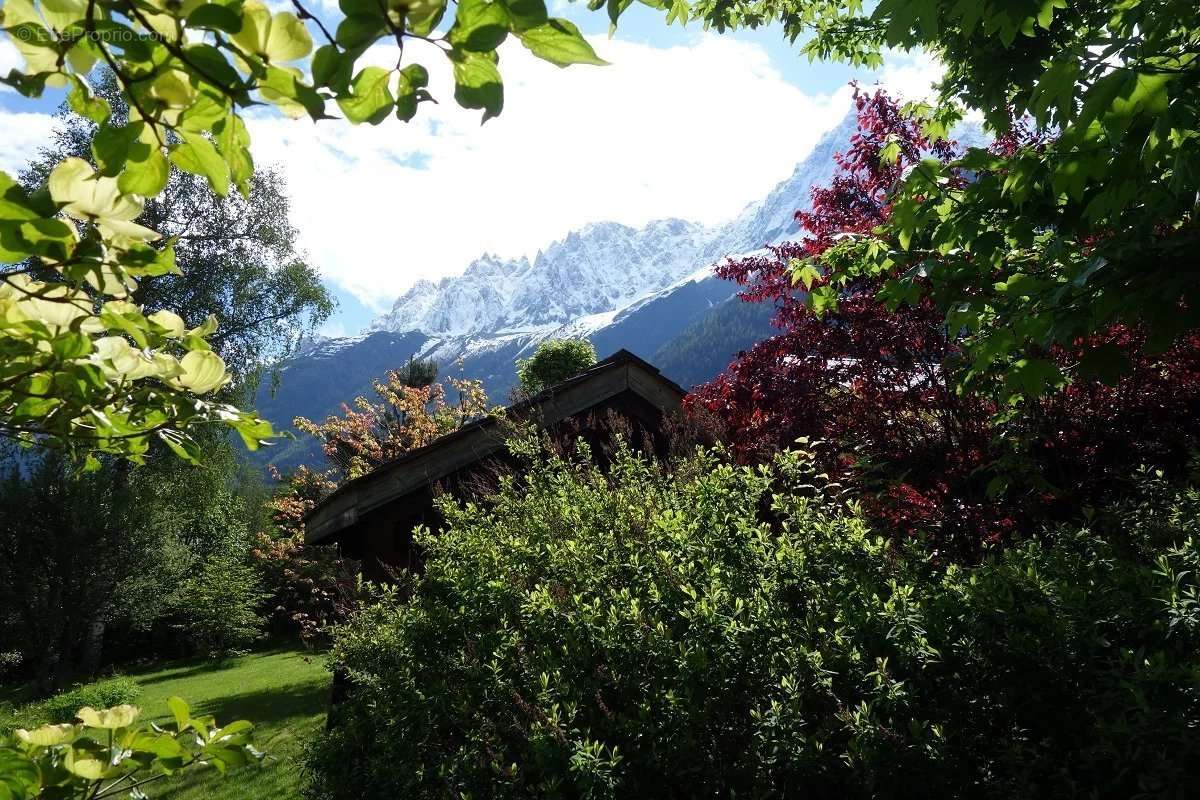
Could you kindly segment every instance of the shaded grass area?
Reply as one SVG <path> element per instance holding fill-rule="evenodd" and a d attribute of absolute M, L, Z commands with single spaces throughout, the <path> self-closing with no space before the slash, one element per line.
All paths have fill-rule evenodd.
<path fill-rule="evenodd" d="M 289 650 L 279 650 L 252 654 L 222 662 L 186 662 L 127 672 L 142 688 L 136 703 L 142 710 L 142 718 L 165 722 L 171 718 L 165 701 L 172 696 L 183 697 L 191 707 L 193 715 L 212 714 L 221 725 L 243 718 L 255 723 L 254 745 L 269 754 L 264 764 L 235 769 L 223 777 L 209 769 L 194 770 L 145 787 L 150 797 L 176 800 L 289 800 L 300 797 L 303 787 L 302 761 L 304 748 L 323 726 L 330 677 L 324 666 L 324 656 Z M 0 701 L 18 699 L 17 691 L 10 690 Z"/>

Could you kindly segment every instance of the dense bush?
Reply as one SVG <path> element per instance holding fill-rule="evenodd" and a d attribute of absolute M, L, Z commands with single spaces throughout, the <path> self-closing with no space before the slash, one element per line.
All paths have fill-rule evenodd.
<path fill-rule="evenodd" d="M 0 703 L 0 734 L 10 733 L 17 728 L 34 728 L 46 723 L 59 724 L 73 722 L 79 709 L 86 707 L 101 708 L 132 703 L 141 693 L 141 686 L 133 679 L 122 675 L 75 687 L 43 700 L 13 707 Z"/>
<path fill-rule="evenodd" d="M 355 560 L 343 558 L 335 546 L 312 545 L 305 543 L 303 517 L 326 495 L 336 487 L 330 472 L 319 473 L 302 466 L 285 477 L 272 469 L 277 482 L 275 493 L 266 504 L 273 528 L 270 533 L 259 533 L 257 545 L 251 550 L 251 558 L 261 577 L 266 596 L 265 609 L 277 632 L 299 636 L 307 645 L 325 639 L 327 630 L 332 626 L 344 622 L 359 599 L 359 564 Z M 426 362 L 412 361 L 407 369 L 413 371 Z"/>
<path fill-rule="evenodd" d="M 603 474 L 584 459 L 536 459 L 525 477 L 511 478 L 486 505 L 445 505 L 446 530 L 421 536 L 427 571 L 385 602 L 362 609 L 340 634 L 333 659 L 349 677 L 348 693 L 310 757 L 314 798 L 471 797 L 875 797 L 1186 796 L 1200 775 L 1200 591 L 1200 492 L 1174 493 L 1154 477 L 1144 478 L 1140 496 L 1078 524 L 1033 535 L 971 567 L 941 566 L 922 548 L 902 549 L 876 533 L 800 453 L 783 454 L 763 468 L 737 467 L 710 453 L 680 464 L 669 475 L 625 452 Z"/>
<path fill-rule="evenodd" d="M 132 703 L 141 694 L 141 688 L 134 679 L 126 677 L 115 677 L 83 686 L 54 696 L 38 705 L 40 716 L 48 723 L 66 723 L 74 720 L 79 709 L 84 707 L 105 708 Z"/>
<path fill-rule="evenodd" d="M 298 429 L 320 439 L 325 457 L 338 480 L 348 480 L 364 475 L 407 452 L 423 447 L 438 438 L 454 431 L 487 412 L 488 400 L 481 381 L 451 378 L 446 382 L 458 400 L 448 400 L 447 384 L 428 382 L 430 374 L 424 362 L 413 361 L 400 370 L 389 370 L 382 379 L 372 381 L 379 403 L 362 396 L 341 405 L 341 414 L 331 414 L 320 424 L 299 416 L 292 422 Z"/>
<path fill-rule="evenodd" d="M 286 635 L 298 636 L 307 646 L 322 641 L 331 627 L 344 621 L 358 601 L 358 562 L 340 557 L 335 547 L 306 545 L 300 537 L 275 538 L 264 534 L 251 554 L 268 590 L 265 607 L 275 630 Z"/>

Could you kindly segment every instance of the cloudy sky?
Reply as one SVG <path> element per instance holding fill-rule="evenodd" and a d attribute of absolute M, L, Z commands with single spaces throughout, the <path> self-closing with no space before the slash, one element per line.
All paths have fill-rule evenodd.
<path fill-rule="evenodd" d="M 331 335 L 356 332 L 416 280 L 456 274 L 483 251 L 508 256 L 533 253 L 587 222 L 610 220 L 636 225 L 668 215 L 712 223 L 732 217 L 748 203 L 765 195 L 849 109 L 848 81 L 880 82 L 909 96 L 926 93 L 936 70 L 926 58 L 896 56 L 881 75 L 857 74 L 839 66 L 811 65 L 774 28 L 728 36 L 702 32 L 699 25 L 664 27 L 660 14 L 637 4 L 627 12 L 615 37 L 607 38 L 607 16 L 563 3 L 554 13 L 574 19 L 610 66 L 561 69 L 531 57 L 519 44 L 507 43 L 500 50 L 506 102 L 502 115 L 481 126 L 478 113 L 456 107 L 449 74 L 436 50 L 410 45 L 416 59 L 431 68 L 431 91 L 441 104 L 423 104 L 415 121 L 406 125 L 392 118 L 377 127 L 286 120 L 269 113 L 256 114 L 250 123 L 255 161 L 279 165 L 287 176 L 302 247 L 340 299 L 340 310 L 325 331 Z M 16 172 L 52 126 L 53 98 L 32 106 L 10 91 L 0 93 L 0 169 Z M 0 37 L 0 72 L 20 63 L 10 42 Z M 394 63 L 394 53 L 382 48 L 374 55 L 381 64 Z"/>

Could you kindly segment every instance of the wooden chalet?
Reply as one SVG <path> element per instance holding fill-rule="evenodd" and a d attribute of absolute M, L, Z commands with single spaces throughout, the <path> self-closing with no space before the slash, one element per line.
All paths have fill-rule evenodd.
<path fill-rule="evenodd" d="M 417 567 L 412 541 L 412 530 L 422 523 L 435 528 L 438 523 L 433 499 L 444 491 L 457 495 L 482 485 L 509 461 L 505 441 L 510 421 L 531 422 L 548 431 L 587 438 L 603 424 L 611 424 L 614 416 L 620 419 L 635 442 L 650 442 L 656 449 L 664 445 L 663 418 L 679 409 L 685 390 L 660 374 L 659 370 L 626 350 L 621 350 L 582 373 L 504 410 L 500 418 L 484 417 L 421 448 L 409 452 L 370 473 L 342 485 L 305 517 L 305 538 L 308 543 L 337 544 L 346 556 L 361 560 L 365 576 L 385 580 L 393 569 Z"/>

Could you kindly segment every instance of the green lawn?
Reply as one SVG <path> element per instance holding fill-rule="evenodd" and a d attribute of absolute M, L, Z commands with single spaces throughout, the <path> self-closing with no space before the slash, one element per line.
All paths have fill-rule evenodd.
<path fill-rule="evenodd" d="M 220 725 L 241 718 L 255 723 L 254 744 L 269 755 L 263 766 L 244 767 L 223 777 L 208 769 L 194 770 L 145 787 L 150 797 L 174 800 L 288 800 L 299 797 L 303 784 L 301 765 L 304 747 L 323 726 L 330 679 L 322 655 L 280 650 L 253 654 L 223 662 L 179 662 L 142 671 L 126 671 L 143 689 L 136 703 L 142 710 L 144 719 L 170 721 L 166 700 L 172 696 L 180 696 L 190 704 L 193 715 L 212 714 Z"/>

